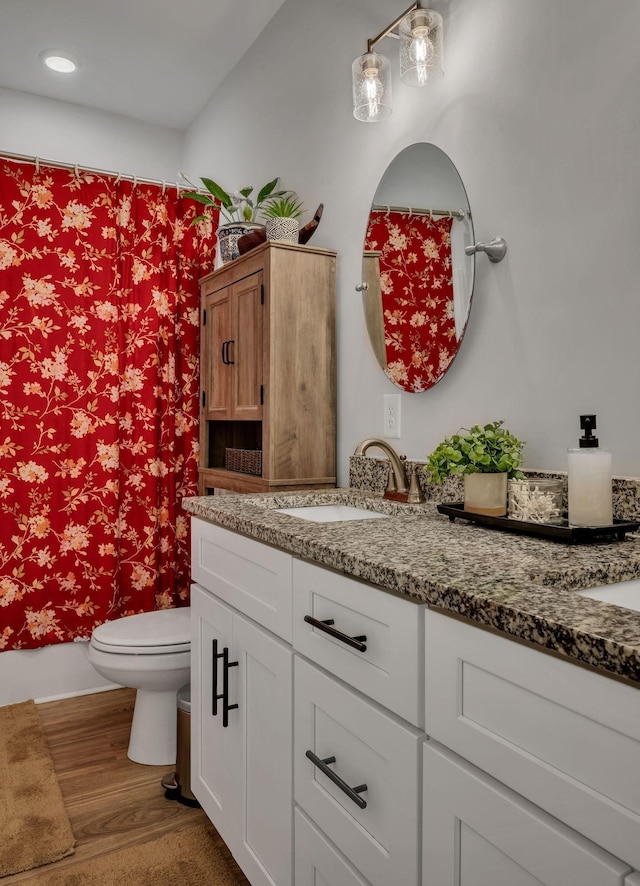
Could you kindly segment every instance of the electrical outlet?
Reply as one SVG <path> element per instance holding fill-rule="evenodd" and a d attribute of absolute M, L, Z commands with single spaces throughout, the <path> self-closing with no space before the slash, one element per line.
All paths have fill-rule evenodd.
<path fill-rule="evenodd" d="M 384 410 L 383 425 L 383 436 L 389 438 L 400 438 L 401 434 L 401 396 L 398 394 L 385 394 L 383 397 Z"/>

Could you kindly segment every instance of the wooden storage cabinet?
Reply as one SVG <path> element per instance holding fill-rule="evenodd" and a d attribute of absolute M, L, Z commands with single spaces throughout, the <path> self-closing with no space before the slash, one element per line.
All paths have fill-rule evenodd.
<path fill-rule="evenodd" d="M 336 384 L 335 351 L 335 252 L 269 241 L 200 280 L 201 304 L 201 369 L 200 494 L 206 494 L 218 487 L 242 493 L 301 488 L 330 488 L 335 486 Z M 261 451 L 261 471 L 258 475 L 225 468 L 225 453 L 228 449 Z"/>
<path fill-rule="evenodd" d="M 628 866 L 434 742 L 428 741 L 424 744 L 423 791 L 423 886 L 624 886 L 625 876 L 631 872 Z"/>

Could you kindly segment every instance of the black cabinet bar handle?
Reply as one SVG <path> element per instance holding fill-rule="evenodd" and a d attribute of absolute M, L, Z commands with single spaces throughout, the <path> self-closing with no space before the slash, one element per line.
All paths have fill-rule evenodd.
<path fill-rule="evenodd" d="M 360 785 L 355 787 L 351 787 L 332 770 L 327 765 L 336 762 L 335 755 L 322 759 L 310 750 L 306 750 L 306 757 L 316 766 L 354 802 L 358 806 L 362 809 L 367 808 L 367 802 L 358 795 L 368 789 L 366 784 Z"/>
<path fill-rule="evenodd" d="M 227 343 L 227 364 L 230 365 L 234 365 L 234 360 L 230 359 L 229 352 L 229 346 L 231 345 L 235 345 L 235 340 L 229 340 Z"/>
<path fill-rule="evenodd" d="M 229 669 L 238 665 L 238 661 L 229 662 L 229 651 L 227 646 L 223 650 L 223 691 L 222 695 L 223 709 L 223 727 L 228 727 L 228 711 L 238 708 L 238 704 L 229 704 Z"/>
<path fill-rule="evenodd" d="M 218 642 L 215 638 L 212 642 L 212 716 L 217 716 L 217 702 L 221 697 L 217 691 L 217 682 L 218 660 L 222 656 L 218 654 Z"/>
<path fill-rule="evenodd" d="M 229 687 L 228 672 L 229 668 L 239 665 L 237 661 L 233 662 L 229 662 L 229 651 L 228 647 L 224 647 L 222 653 L 218 653 L 218 642 L 215 638 L 212 642 L 212 716 L 217 716 L 218 712 L 218 701 L 222 700 L 223 727 L 228 727 L 228 714 L 229 710 L 237 709 L 239 704 L 229 705 Z M 223 688 L 222 693 L 218 693 L 218 659 L 222 659 L 223 673 Z"/>
<path fill-rule="evenodd" d="M 337 639 L 355 649 L 362 652 L 366 651 L 367 647 L 365 642 L 367 638 L 365 634 L 352 637 L 345 634 L 335 628 L 331 627 L 334 623 L 334 619 L 319 620 L 309 615 L 304 615 L 305 622 Z"/>

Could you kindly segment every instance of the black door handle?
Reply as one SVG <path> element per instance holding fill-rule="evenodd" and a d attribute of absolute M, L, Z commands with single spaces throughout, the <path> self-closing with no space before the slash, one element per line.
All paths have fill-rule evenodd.
<path fill-rule="evenodd" d="M 332 627 L 334 623 L 334 619 L 319 620 L 309 615 L 304 615 L 304 621 L 321 631 L 362 652 L 366 651 L 367 647 L 365 642 L 367 638 L 365 634 L 352 637 Z"/>
<path fill-rule="evenodd" d="M 329 768 L 328 764 L 337 762 L 335 756 L 332 756 L 322 759 L 310 750 L 306 750 L 306 757 L 316 766 L 354 802 L 358 806 L 362 809 L 366 808 L 367 802 L 358 795 L 368 789 L 366 783 L 355 787 L 350 786 L 332 770 Z"/>
<path fill-rule="evenodd" d="M 234 365 L 234 360 L 230 359 L 229 354 L 229 346 L 235 344 L 235 340 L 229 340 L 227 343 L 227 364 L 230 365 Z"/>

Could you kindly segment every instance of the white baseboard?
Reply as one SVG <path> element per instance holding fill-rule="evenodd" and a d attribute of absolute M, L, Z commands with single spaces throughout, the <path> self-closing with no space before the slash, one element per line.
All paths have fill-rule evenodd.
<path fill-rule="evenodd" d="M 0 653 L 0 707 L 32 699 L 40 702 L 112 689 L 114 685 L 97 673 L 87 658 L 88 641 L 80 641 L 27 650 L 11 650 Z"/>

